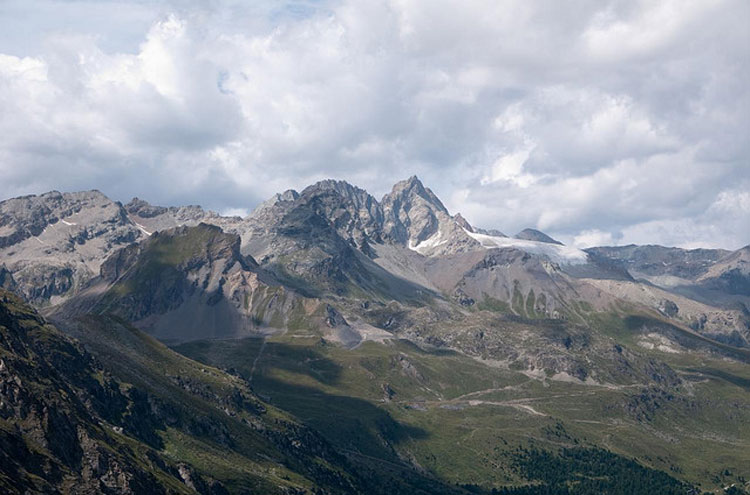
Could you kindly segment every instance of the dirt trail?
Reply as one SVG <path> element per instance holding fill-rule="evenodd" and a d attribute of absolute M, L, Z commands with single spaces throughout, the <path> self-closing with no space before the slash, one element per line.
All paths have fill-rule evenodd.
<path fill-rule="evenodd" d="M 256 368 L 257 364 L 261 357 L 263 352 L 267 341 L 264 337 L 263 340 L 258 352 L 258 354 L 254 360 L 251 369 L 250 374 L 248 378 L 248 384 L 251 384 Z"/>

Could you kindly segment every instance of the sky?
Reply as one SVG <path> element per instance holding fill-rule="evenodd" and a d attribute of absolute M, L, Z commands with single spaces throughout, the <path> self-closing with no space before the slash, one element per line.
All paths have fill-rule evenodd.
<path fill-rule="evenodd" d="M 120 202 L 135 196 L 162 205 L 200 204 L 221 213 L 245 214 L 274 193 L 331 178 L 347 180 L 381 198 L 395 182 L 415 174 L 441 198 L 452 214 L 459 212 L 474 225 L 513 233 L 532 226 L 579 247 L 636 243 L 736 249 L 750 243 L 750 3 L 746 0 L 537 0 L 404 0 L 278 1 L 0 0 L 0 199 L 41 192 L 98 189 Z"/>

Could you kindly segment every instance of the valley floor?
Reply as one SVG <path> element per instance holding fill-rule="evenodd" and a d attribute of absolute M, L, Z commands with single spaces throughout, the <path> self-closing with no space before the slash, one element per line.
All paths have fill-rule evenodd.
<path fill-rule="evenodd" d="M 451 484 L 474 485 L 489 490 L 529 483 L 518 466 L 518 449 L 537 449 L 554 452 L 573 447 L 603 448 L 709 491 L 750 479 L 750 369 L 745 365 L 718 358 L 711 360 L 688 355 L 669 355 L 655 351 L 689 381 L 687 393 L 670 394 L 658 388 L 641 385 L 596 385 L 570 380 L 530 377 L 519 371 L 488 364 L 453 351 L 426 351 L 407 341 L 367 342 L 352 350 L 291 332 L 269 338 L 194 342 L 176 346 L 175 350 L 199 361 L 232 370 L 252 381 L 253 389 L 272 404 L 291 413 L 324 434 L 336 446 L 354 457 L 381 463 L 408 463 Z"/>

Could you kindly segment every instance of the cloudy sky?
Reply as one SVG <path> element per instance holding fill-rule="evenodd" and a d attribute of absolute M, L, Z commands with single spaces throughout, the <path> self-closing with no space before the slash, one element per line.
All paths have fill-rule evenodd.
<path fill-rule="evenodd" d="M 99 189 L 118 201 L 137 196 L 159 204 L 200 204 L 222 212 L 245 212 L 275 192 L 331 177 L 347 180 L 381 197 L 395 181 L 417 174 L 454 212 L 461 212 L 471 223 L 512 233 L 530 225 L 576 245 L 643 243 L 736 248 L 750 243 L 750 3 L 746 0 L 542 1 L 406 0 L 278 1 L 0 0 L 0 198 L 52 190 Z"/>

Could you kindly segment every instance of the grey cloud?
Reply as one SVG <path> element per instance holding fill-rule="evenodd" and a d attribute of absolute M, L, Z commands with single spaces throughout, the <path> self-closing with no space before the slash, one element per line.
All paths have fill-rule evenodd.
<path fill-rule="evenodd" d="M 12 0 L 3 4 L 0 32 L 0 164 L 2 197 L 46 190 L 98 188 L 124 201 L 135 195 L 161 203 L 200 203 L 218 210 L 251 208 L 273 192 L 329 177 L 347 179 L 381 196 L 398 179 L 417 173 L 454 211 L 460 211 L 473 223 L 510 232 L 537 226 L 569 242 L 643 242 L 738 247 L 750 241 L 747 201 L 742 191 L 750 185 L 750 48 L 750 4 L 741 0 L 640 2 L 622 1 L 539 2 L 519 1 L 419 2 L 413 1 L 337 2 L 64 2 L 46 1 L 34 7 Z"/>

